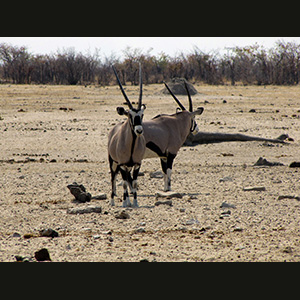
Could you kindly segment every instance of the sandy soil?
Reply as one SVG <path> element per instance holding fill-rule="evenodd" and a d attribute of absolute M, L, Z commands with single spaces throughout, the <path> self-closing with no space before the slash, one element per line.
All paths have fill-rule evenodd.
<path fill-rule="evenodd" d="M 36 250 L 47 248 L 53 261 L 225 261 L 300 261 L 300 202 L 294 198 L 277 199 L 283 195 L 299 195 L 299 168 L 288 168 L 291 162 L 300 161 L 299 152 L 300 130 L 300 87 L 195 86 L 200 93 L 194 96 L 194 106 L 205 106 L 205 112 L 197 118 L 200 131 L 237 133 L 274 138 L 284 133 L 295 139 L 287 144 L 271 144 L 259 142 L 234 142 L 182 147 L 175 160 L 172 179 L 173 190 L 184 194 L 182 199 L 172 198 L 173 206 L 163 205 L 155 206 L 155 192 L 163 189 L 163 179 L 150 178 L 151 172 L 160 170 L 159 159 L 144 160 L 141 171 L 145 174 L 139 177 L 138 199 L 140 208 L 126 208 L 130 219 L 117 219 L 115 215 L 122 212 L 122 186 L 117 187 L 116 207 L 109 206 L 109 200 L 93 200 L 89 203 L 76 203 L 66 186 L 74 181 L 84 185 L 93 196 L 102 193 L 110 194 L 110 177 L 107 159 L 107 134 L 111 127 L 123 118 L 117 115 L 115 108 L 124 102 L 118 87 L 68 86 L 0 85 L 0 92 L 0 251 L 0 261 L 16 261 L 15 255 L 33 257 Z M 149 119 L 159 113 L 174 113 L 176 106 L 172 98 L 160 93 L 163 85 L 151 85 L 144 87 L 145 119 Z M 102 213 L 68 214 L 67 209 L 97 205 L 102 207 Z M 272 162 L 281 162 L 285 166 L 263 167 L 253 166 L 260 156 Z M 50 228 L 58 232 L 59 237 L 40 237 L 40 230 Z M 138 99 L 138 87 L 127 86 L 127 92 L 132 102 Z M 264 186 L 264 191 L 243 191 L 246 186 Z M 223 201 L 236 207 L 221 208 Z M 180 97 L 183 103 L 187 103 L 185 97 Z M 252 114 L 249 109 L 256 109 Z"/>

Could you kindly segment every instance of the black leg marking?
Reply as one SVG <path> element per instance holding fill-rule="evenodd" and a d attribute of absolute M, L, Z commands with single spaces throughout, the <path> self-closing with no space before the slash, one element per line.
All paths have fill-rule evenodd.
<path fill-rule="evenodd" d="M 129 198 L 128 190 L 129 180 L 129 175 L 130 169 L 129 169 L 125 166 L 121 166 L 120 169 L 123 181 L 123 207 L 130 207 L 131 205 Z"/>
<path fill-rule="evenodd" d="M 171 191 L 171 180 L 172 168 L 173 162 L 176 156 L 176 155 L 169 153 L 165 162 L 164 160 L 164 166 L 163 164 L 163 159 L 162 162 L 163 171 L 165 167 L 164 176 L 164 180 L 165 184 L 164 189 L 166 191 Z"/>
<path fill-rule="evenodd" d="M 141 165 L 140 164 L 136 164 L 134 167 L 133 171 L 133 175 L 132 190 L 134 199 L 133 204 L 134 207 L 138 207 L 137 196 L 137 179 Z"/>
<path fill-rule="evenodd" d="M 109 163 L 111 175 L 111 184 L 112 188 L 111 197 L 111 205 L 113 206 L 115 205 L 114 200 L 114 196 L 116 196 L 116 177 L 120 169 L 116 162 L 109 156 Z"/>
<path fill-rule="evenodd" d="M 169 153 L 167 159 L 167 170 L 168 168 L 172 169 L 173 162 L 176 156 L 176 154 L 173 154 Z"/>
<path fill-rule="evenodd" d="M 167 159 L 163 158 L 161 158 L 161 165 L 162 169 L 165 174 L 167 173 Z"/>

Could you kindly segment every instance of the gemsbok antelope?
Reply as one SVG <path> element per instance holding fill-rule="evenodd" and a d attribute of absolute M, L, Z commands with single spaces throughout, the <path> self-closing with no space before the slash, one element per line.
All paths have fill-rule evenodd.
<path fill-rule="evenodd" d="M 114 206 L 114 197 L 116 194 L 116 176 L 120 170 L 123 181 L 123 207 L 132 206 L 129 199 L 128 186 L 130 186 L 134 198 L 133 203 L 133 207 L 138 207 L 137 196 L 137 177 L 141 166 L 141 162 L 145 152 L 146 142 L 143 133 L 143 126 L 142 124 L 143 114 L 146 107 L 142 103 L 142 78 L 141 65 L 139 65 L 139 73 L 140 89 L 137 109 L 134 109 L 124 90 L 114 67 L 112 66 L 115 75 L 123 95 L 130 110 L 126 110 L 122 107 L 117 107 L 118 114 L 127 116 L 127 120 L 114 126 L 108 136 L 108 155 L 111 174 L 112 193 L 111 194 L 111 205 Z M 130 174 L 133 169 L 133 175 Z"/>
<path fill-rule="evenodd" d="M 164 175 L 164 191 L 171 191 L 171 175 L 173 162 L 180 148 L 184 143 L 190 132 L 195 135 L 199 130 L 194 117 L 203 113 L 204 108 L 200 107 L 193 111 L 192 99 L 185 81 L 184 82 L 188 97 L 189 103 L 189 111 L 187 111 L 170 89 L 164 81 L 166 87 L 179 106 L 181 111 L 171 115 L 162 114 L 155 117 L 149 121 L 143 121 L 144 136 L 146 141 L 146 149 L 144 158 L 160 157 L 161 161 L 161 165 Z"/>

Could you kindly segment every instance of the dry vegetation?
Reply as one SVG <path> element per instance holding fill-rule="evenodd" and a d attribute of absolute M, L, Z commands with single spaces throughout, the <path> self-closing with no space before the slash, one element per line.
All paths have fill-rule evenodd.
<path fill-rule="evenodd" d="M 245 133 L 251 135 L 274 138 L 284 133 L 295 139 L 287 144 L 271 144 L 259 142 L 236 142 L 201 145 L 181 148 L 175 161 L 173 171 L 173 191 L 184 193 L 183 199 L 172 198 L 173 206 L 163 205 L 155 206 L 155 193 L 163 188 L 163 180 L 150 178 L 150 172 L 160 170 L 159 159 L 144 160 L 142 167 L 143 176 L 139 177 L 139 189 L 138 193 L 140 208 L 135 209 L 127 208 L 130 219 L 118 219 L 114 216 L 123 210 L 121 206 L 122 187 L 118 186 L 116 207 L 110 207 L 109 200 L 93 200 L 89 203 L 79 204 L 74 201 L 66 186 L 74 181 L 84 185 L 93 196 L 102 193 L 110 194 L 110 179 L 106 150 L 108 130 L 122 118 L 115 112 L 115 107 L 124 101 L 118 87 L 77 86 L 0 85 L 0 143 L 1 147 L 0 164 L 0 261 L 15 261 L 15 255 L 33 256 L 34 252 L 42 248 L 48 248 L 52 261 L 156 261 L 300 261 L 299 217 L 300 203 L 295 197 L 278 200 L 279 196 L 299 194 L 299 171 L 288 167 L 290 163 L 299 160 L 299 148 L 300 132 L 299 124 L 300 112 L 299 86 L 288 87 L 268 86 L 195 86 L 200 93 L 192 97 L 196 106 L 205 106 L 204 114 L 197 118 L 200 130 L 211 132 Z M 144 89 L 145 118 L 149 119 L 159 113 L 174 113 L 176 106 L 171 97 L 161 94 L 162 85 L 146 85 Z M 69 208 L 84 207 L 90 205 L 100 205 L 103 212 L 76 215 L 66 213 Z M 253 166 L 260 156 L 270 161 L 282 162 L 285 166 L 263 167 Z M 58 232 L 59 237 L 40 237 L 40 229 L 51 228 Z M 133 102 L 137 99 L 138 87 L 128 86 L 126 91 Z M 246 186 L 264 186 L 265 191 L 243 191 Z M 219 208 L 223 202 L 231 204 L 236 208 Z M 255 109 L 256 113 L 250 113 L 249 109 Z"/>

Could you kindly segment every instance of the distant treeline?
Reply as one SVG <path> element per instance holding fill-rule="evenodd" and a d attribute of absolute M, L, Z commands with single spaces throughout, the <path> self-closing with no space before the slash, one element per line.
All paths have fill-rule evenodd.
<path fill-rule="evenodd" d="M 100 56 L 100 52 L 97 48 L 93 54 L 89 52 L 85 53 L 76 52 L 74 48 L 68 48 L 53 54 L 39 55 L 30 53 L 26 47 L 15 46 L 4 43 L 0 44 L 0 83 L 33 84 L 58 84 L 77 85 L 94 84 L 107 85 L 116 84 L 111 65 L 114 64 L 119 72 L 120 78 L 123 84 L 138 85 L 138 62 L 142 62 L 143 72 L 143 80 L 145 84 L 158 83 L 169 80 L 174 77 L 183 77 L 192 82 L 200 82 L 213 85 L 226 84 L 236 85 L 236 83 L 258 85 L 294 85 L 299 83 L 300 73 L 300 43 L 277 41 L 272 48 L 267 49 L 257 44 L 244 47 L 223 48 L 222 54 L 216 50 L 206 53 L 196 47 L 188 53 L 181 53 L 172 57 L 163 53 L 152 55 L 150 50 L 145 52 L 137 47 L 133 49 L 129 47 L 123 50 L 123 58 L 121 59 L 114 54 L 104 57 Z"/>

